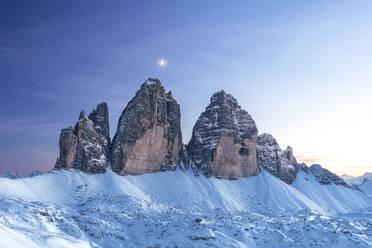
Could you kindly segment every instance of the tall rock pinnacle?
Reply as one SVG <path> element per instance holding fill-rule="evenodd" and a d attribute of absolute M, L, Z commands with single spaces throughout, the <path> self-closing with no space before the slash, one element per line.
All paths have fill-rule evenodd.
<path fill-rule="evenodd" d="M 179 162 L 182 148 L 182 137 L 180 125 L 180 107 L 170 92 L 166 93 L 159 80 L 150 78 L 142 84 L 140 89 L 132 100 L 128 104 L 120 117 L 116 133 L 112 143 L 111 164 L 113 171 L 121 175 L 133 175 L 166 170 L 174 169 Z"/>
<path fill-rule="evenodd" d="M 100 121 L 96 123 L 93 121 L 87 118 L 86 114 L 83 110 L 79 115 L 79 119 L 74 128 L 71 127 L 62 129 L 59 142 L 60 154 L 55 166 L 55 168 L 74 168 L 90 173 L 102 173 L 106 171 L 108 154 L 104 148 L 107 143 L 109 148 L 109 136 L 107 141 L 103 141 L 107 138 L 101 130 L 106 128 L 102 125 L 101 127 L 101 123 L 108 123 L 107 104 L 101 104 L 98 106 L 106 106 L 106 113 Z M 108 131 L 108 124 L 107 129 Z"/>
<path fill-rule="evenodd" d="M 254 121 L 248 113 L 239 106 L 237 100 L 223 91 L 219 91 L 213 95 L 210 102 L 205 111 L 201 114 L 194 127 L 192 137 L 188 145 L 188 153 L 191 159 L 198 168 L 202 170 L 207 177 L 232 178 L 246 177 L 259 174 L 259 170 L 256 159 L 256 146 L 258 130 Z"/>
<path fill-rule="evenodd" d="M 99 137 L 100 144 L 104 150 L 107 160 L 109 160 L 110 156 L 111 148 L 111 144 L 109 128 L 109 117 L 107 103 L 103 102 L 103 103 L 98 104 L 96 109 L 92 111 L 89 115 L 89 119 L 93 121 L 95 130 Z"/>

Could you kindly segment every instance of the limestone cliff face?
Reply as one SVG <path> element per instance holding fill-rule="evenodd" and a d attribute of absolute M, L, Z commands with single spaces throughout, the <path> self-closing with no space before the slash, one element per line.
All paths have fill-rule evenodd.
<path fill-rule="evenodd" d="M 79 119 L 74 128 L 71 127 L 62 129 L 59 142 L 60 154 L 55 166 L 56 169 L 63 168 L 67 169 L 70 168 L 74 168 L 89 173 L 102 173 L 106 171 L 107 163 L 107 155 L 100 142 L 101 138 L 99 134 L 96 132 L 94 124 L 92 120 L 88 119 L 84 111 L 82 111 L 79 117 Z"/>
<path fill-rule="evenodd" d="M 296 178 L 299 166 L 297 165 L 297 161 L 293 155 L 293 151 L 291 147 L 288 146 L 286 150 L 282 151 L 279 145 L 273 136 L 269 134 L 265 133 L 258 136 L 257 147 L 257 151 L 258 165 L 261 166 L 275 176 L 279 178 L 289 184 L 293 182 Z"/>
<path fill-rule="evenodd" d="M 182 148 L 182 137 L 180 125 L 180 108 L 170 92 L 166 93 L 159 80 L 150 78 L 143 84 L 140 89 L 124 110 L 119 120 L 117 131 L 113 140 L 112 144 L 111 163 L 113 171 L 121 175 L 133 175 L 174 169 L 179 162 Z"/>
<path fill-rule="evenodd" d="M 239 106 L 237 100 L 223 91 L 215 93 L 211 98 L 211 101 L 204 112 L 201 114 L 194 127 L 192 137 L 188 145 L 188 153 L 191 159 L 196 166 L 203 171 L 205 175 L 209 177 L 228 178 L 230 179 L 255 175 L 259 174 L 259 169 L 257 165 L 256 158 L 257 128 L 254 121 L 248 113 Z"/>

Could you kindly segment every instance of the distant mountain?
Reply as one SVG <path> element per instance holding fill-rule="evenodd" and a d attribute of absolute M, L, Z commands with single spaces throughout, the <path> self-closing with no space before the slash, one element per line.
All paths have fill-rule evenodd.
<path fill-rule="evenodd" d="M 360 190 L 366 194 L 371 195 L 372 195 L 372 173 L 370 172 L 368 172 L 363 175 L 358 177 L 356 177 L 350 176 L 345 174 L 341 176 L 345 181 L 346 182 L 353 188 Z"/>
<path fill-rule="evenodd" d="M 370 179 L 364 178 L 363 183 L 359 185 L 360 188 L 365 194 L 372 195 L 372 180 Z"/>
<path fill-rule="evenodd" d="M 22 176 L 16 173 L 10 172 L 8 172 L 8 173 L 0 175 L 0 178 L 2 178 L 15 179 L 22 178 Z"/>
<path fill-rule="evenodd" d="M 368 172 L 363 175 L 358 177 L 354 177 L 349 175 L 344 174 L 340 177 L 344 179 L 347 184 L 351 185 L 355 184 L 356 185 L 361 185 L 365 179 L 372 180 L 372 173 L 370 172 Z"/>

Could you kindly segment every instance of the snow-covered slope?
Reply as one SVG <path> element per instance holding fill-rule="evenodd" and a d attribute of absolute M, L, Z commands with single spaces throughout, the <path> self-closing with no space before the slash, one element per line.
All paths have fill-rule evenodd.
<path fill-rule="evenodd" d="M 301 171 L 292 187 L 264 170 L 258 176 L 233 180 L 224 180 L 212 178 L 196 177 L 191 172 L 173 171 L 137 176 L 118 176 L 110 170 L 103 174 L 91 175 L 71 170 L 60 170 L 39 176 L 14 180 L 0 177 L 0 238 L 0 247 L 175 247 L 202 247 L 207 246 L 230 247 L 303 247 L 311 244 L 344 247 L 356 246 L 367 247 L 372 241 L 372 232 L 369 227 L 372 217 L 368 211 L 362 216 L 353 214 L 354 210 L 360 212 L 372 206 L 370 198 L 361 193 L 342 186 L 330 185 L 322 186 L 311 176 Z"/>
<path fill-rule="evenodd" d="M 307 208 L 316 211 L 323 211 L 314 202 L 295 189 L 263 170 L 258 176 L 236 180 L 223 180 L 214 178 L 196 177 L 190 172 L 183 172 L 179 170 L 175 172 L 165 172 L 149 174 L 138 176 L 118 176 L 110 170 L 106 174 L 91 175 L 75 171 L 62 170 L 49 173 L 41 177 L 29 178 L 18 180 L 0 179 L 0 195 L 13 198 L 19 198 L 30 201 L 37 201 L 57 205 L 73 204 L 76 200 L 76 188 L 80 185 L 87 185 L 87 197 L 101 190 L 111 193 L 128 196 L 139 202 L 155 202 L 166 205 L 176 205 L 182 202 L 183 208 L 198 205 L 213 208 L 222 208 L 230 211 L 247 209 L 251 203 L 251 197 L 268 206 L 283 209 L 294 209 L 298 210 Z"/>
<path fill-rule="evenodd" d="M 292 186 L 312 200 L 320 207 L 325 210 L 332 212 L 343 212 L 341 213 L 356 212 L 366 207 L 372 206 L 370 201 L 366 200 L 367 197 L 362 193 L 356 190 L 342 186 L 333 184 L 329 185 L 322 185 L 318 183 L 316 179 L 312 173 L 307 173 L 301 170 L 300 170 L 295 181 Z"/>
<path fill-rule="evenodd" d="M 366 181 L 365 179 L 361 185 L 360 184 L 360 189 L 366 194 L 372 196 L 372 180 L 368 179 L 366 179 Z"/>

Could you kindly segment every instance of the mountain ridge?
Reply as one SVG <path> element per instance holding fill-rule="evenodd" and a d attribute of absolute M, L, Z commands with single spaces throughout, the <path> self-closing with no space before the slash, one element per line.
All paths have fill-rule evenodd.
<path fill-rule="evenodd" d="M 209 177 L 226 178 L 233 179 L 258 175 L 261 167 L 290 185 L 295 179 L 300 166 L 293 154 L 293 149 L 289 145 L 283 152 L 274 137 L 269 134 L 258 134 L 258 129 L 252 117 L 239 105 L 237 100 L 231 95 L 222 90 L 217 92 L 211 96 L 210 103 L 199 117 L 194 126 L 192 138 L 187 145 L 183 144 L 182 139 L 180 106 L 173 97 L 171 91 L 166 92 L 159 79 L 149 78 L 142 85 L 124 109 L 119 119 L 116 133 L 111 141 L 109 134 L 109 128 L 108 119 L 109 111 L 106 103 L 100 103 L 87 117 L 83 110 L 74 128 L 62 129 L 60 139 L 60 155 L 57 159 L 55 168 L 74 168 L 90 173 L 103 173 L 109 165 L 118 175 L 136 175 L 167 170 L 174 170 L 178 167 L 184 170 L 191 168 L 196 176 L 201 172 Z M 319 180 L 329 177 L 337 178 L 341 185 L 347 186 L 342 179 L 332 173 L 325 177 L 319 176 Z M 325 170 L 319 170 L 320 175 L 329 172 Z"/>

